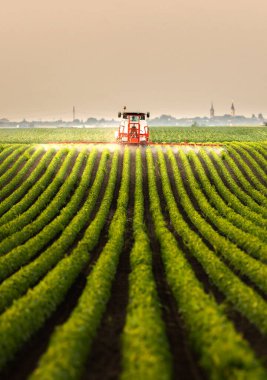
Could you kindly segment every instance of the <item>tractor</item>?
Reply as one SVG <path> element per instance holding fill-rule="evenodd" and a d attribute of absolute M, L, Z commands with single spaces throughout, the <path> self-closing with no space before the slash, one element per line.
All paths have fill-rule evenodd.
<path fill-rule="evenodd" d="M 119 126 L 118 131 L 115 132 L 115 137 L 117 142 L 124 144 L 142 144 L 146 145 L 149 140 L 149 130 L 146 119 L 150 117 L 150 112 L 145 113 L 139 112 L 130 112 L 126 111 L 126 107 L 124 107 L 124 111 L 118 113 L 118 117 L 122 119 Z"/>

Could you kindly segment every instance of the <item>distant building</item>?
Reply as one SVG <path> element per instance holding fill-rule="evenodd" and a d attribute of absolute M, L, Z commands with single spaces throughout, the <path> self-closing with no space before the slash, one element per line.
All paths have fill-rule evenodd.
<path fill-rule="evenodd" d="M 4 124 L 9 123 L 9 120 L 6 118 L 1 118 L 0 121 L 1 124 Z"/>
<path fill-rule="evenodd" d="M 234 117 L 235 115 L 235 109 L 234 102 L 232 102 L 231 109 L 231 116 Z"/>
<path fill-rule="evenodd" d="M 214 105 L 213 107 L 213 102 L 211 103 L 210 114 L 210 118 L 213 118 L 215 116 Z"/>

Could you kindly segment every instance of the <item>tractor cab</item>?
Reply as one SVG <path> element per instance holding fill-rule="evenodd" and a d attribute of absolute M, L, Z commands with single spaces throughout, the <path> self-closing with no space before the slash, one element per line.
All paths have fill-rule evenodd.
<path fill-rule="evenodd" d="M 133 112 L 126 112 L 125 109 L 123 113 L 119 112 L 118 117 L 122 119 L 120 123 L 118 131 L 115 132 L 115 137 L 117 142 L 129 144 L 147 144 L 149 139 L 149 131 L 147 123 L 146 118 L 149 118 L 150 114 L 149 113 Z"/>

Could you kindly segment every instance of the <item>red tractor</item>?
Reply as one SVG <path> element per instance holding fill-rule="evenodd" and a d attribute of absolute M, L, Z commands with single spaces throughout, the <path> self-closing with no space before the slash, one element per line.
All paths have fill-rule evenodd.
<path fill-rule="evenodd" d="M 130 144 L 147 144 L 149 140 L 149 130 L 146 119 L 150 117 L 150 113 L 134 112 L 128 112 L 124 109 L 123 113 L 119 112 L 117 117 L 122 118 L 120 123 L 118 131 L 115 132 L 115 137 L 117 142 L 121 143 Z"/>

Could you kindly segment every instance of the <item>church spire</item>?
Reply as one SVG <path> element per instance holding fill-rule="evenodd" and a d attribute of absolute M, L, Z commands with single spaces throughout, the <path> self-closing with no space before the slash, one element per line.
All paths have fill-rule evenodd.
<path fill-rule="evenodd" d="M 213 102 L 211 102 L 210 114 L 210 118 L 213 118 L 215 116 L 214 105 L 213 107 Z"/>
<path fill-rule="evenodd" d="M 234 116 L 235 116 L 235 108 L 234 103 L 232 100 L 231 111 L 231 115 Z"/>

